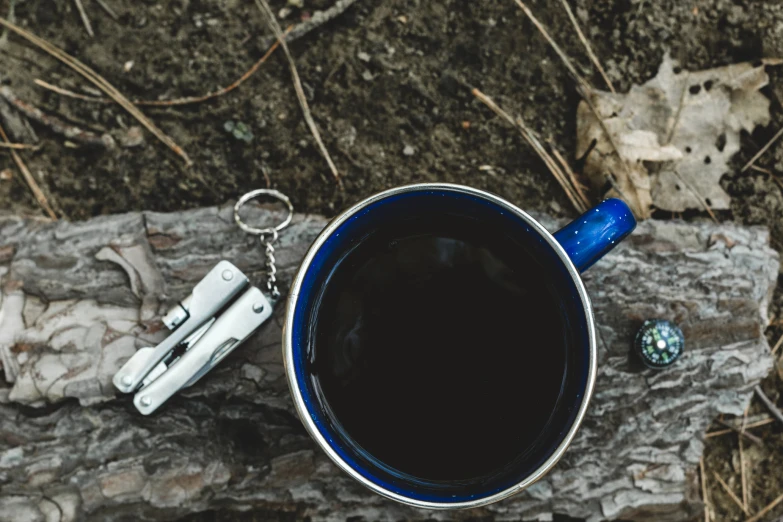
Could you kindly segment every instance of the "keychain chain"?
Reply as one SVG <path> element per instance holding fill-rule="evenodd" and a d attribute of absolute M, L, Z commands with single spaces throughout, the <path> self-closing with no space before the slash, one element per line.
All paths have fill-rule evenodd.
<path fill-rule="evenodd" d="M 280 293 L 276 283 L 276 267 L 274 254 L 275 250 L 273 244 L 278 239 L 278 234 L 276 229 L 270 239 L 266 236 L 260 236 L 260 241 L 264 248 L 265 252 L 265 262 L 267 279 L 266 284 L 267 290 L 273 299 L 279 298 Z"/>
<path fill-rule="evenodd" d="M 281 295 L 277 285 L 275 251 L 273 244 L 279 238 L 279 232 L 289 225 L 292 219 L 294 210 L 289 198 L 281 192 L 271 189 L 257 189 L 243 195 L 234 206 L 234 219 L 238 226 L 248 234 L 258 236 L 261 244 L 264 248 L 266 275 L 266 288 L 271 297 L 276 300 Z M 243 222 L 239 216 L 239 210 L 246 202 L 262 196 L 268 196 L 283 202 L 287 208 L 288 214 L 282 223 L 274 227 L 260 228 L 252 227 Z"/>

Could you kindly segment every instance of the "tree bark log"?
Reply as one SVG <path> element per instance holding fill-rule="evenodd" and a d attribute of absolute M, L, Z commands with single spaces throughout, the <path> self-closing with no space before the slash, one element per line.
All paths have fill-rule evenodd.
<path fill-rule="evenodd" d="M 469 513 L 427 512 L 402 506 L 370 493 L 338 470 L 308 437 L 293 410 L 283 370 L 280 347 L 282 306 L 271 321 L 204 379 L 163 406 L 155 416 L 143 417 L 135 411 L 128 396 L 116 396 L 110 377 L 137 348 L 159 342 L 166 334 L 159 317 L 175 300 L 181 298 L 219 259 L 229 259 L 256 282 L 262 281 L 264 261 L 262 247 L 235 227 L 229 206 L 166 214 L 148 212 L 102 217 L 79 223 L 48 223 L 0 217 L 0 354 L 6 382 L 0 381 L 0 521 L 167 520 L 207 510 L 243 510 L 258 508 L 320 520 L 343 520 L 358 516 L 369 520 L 448 519 L 483 516 L 496 520 L 551 520 L 554 513 L 589 519 L 682 520 L 700 510 L 697 470 L 705 430 L 717 413 L 742 414 L 755 386 L 773 366 L 763 331 L 779 265 L 765 230 L 707 223 L 644 222 L 625 243 L 584 275 L 595 308 L 599 342 L 599 375 L 591 409 L 574 443 L 552 473 L 531 488 L 508 500 Z M 653 316 L 677 321 L 686 335 L 686 353 L 673 367 L 659 373 L 644 369 L 629 357 L 630 341 L 642 321 Z M 289 283 L 300 259 L 325 222 L 322 217 L 297 215 L 290 228 L 282 232 L 276 253 L 283 288 Z M 256 208 L 256 219 L 275 219 L 275 212 Z M 539 216 L 547 228 L 557 228 L 557 221 Z"/>

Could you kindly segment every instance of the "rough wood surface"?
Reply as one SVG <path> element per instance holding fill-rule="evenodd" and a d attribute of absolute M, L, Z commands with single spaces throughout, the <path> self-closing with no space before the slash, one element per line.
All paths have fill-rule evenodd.
<path fill-rule="evenodd" d="M 264 261 L 258 244 L 234 228 L 229 207 L 165 214 L 146 212 L 97 218 L 83 223 L 47 223 L 0 217 L 0 351 L 5 378 L 0 381 L 0 521 L 169 520 L 204 510 L 257 508 L 320 520 L 399 520 L 450 519 L 481 516 L 497 520 L 550 520 L 555 512 L 588 519 L 683 520 L 700 509 L 696 470 L 705 429 L 718 413 L 741 414 L 756 384 L 771 368 L 769 349 L 762 332 L 767 320 L 767 303 L 780 266 L 765 229 L 650 221 L 585 276 L 595 307 L 599 336 L 599 376 L 591 410 L 576 440 L 554 472 L 533 487 L 511 499 L 471 513 L 426 512 L 401 506 L 373 495 L 342 474 L 309 439 L 293 411 L 281 363 L 280 326 L 282 312 L 206 378 L 147 419 L 136 413 L 127 397 L 116 398 L 110 377 L 134 350 L 166 336 L 158 318 L 173 300 L 182 297 L 219 259 L 226 258 L 260 282 Z M 643 319 L 651 317 L 671 318 L 680 324 L 687 338 L 686 353 L 673 368 L 657 373 L 642 369 L 628 358 L 630 340 Z M 277 255 L 284 285 L 288 283 L 306 248 L 325 223 L 324 218 L 299 215 L 281 237 Z M 554 220 L 541 218 L 545 225 L 556 229 Z"/>

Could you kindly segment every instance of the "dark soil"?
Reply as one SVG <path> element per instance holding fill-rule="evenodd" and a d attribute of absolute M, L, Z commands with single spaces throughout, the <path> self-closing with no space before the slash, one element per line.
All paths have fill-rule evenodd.
<path fill-rule="evenodd" d="M 561 62 L 512 0 L 422 2 L 418 0 L 361 0 L 338 18 L 291 45 L 312 111 L 344 180 L 344 191 L 338 189 L 301 116 L 286 63 L 279 52 L 238 90 L 209 102 L 172 108 L 144 108 L 144 112 L 189 154 L 195 166 L 186 169 L 181 160 L 145 130 L 143 144 L 110 150 L 73 147 L 61 136 L 38 124 L 32 125 L 44 146 L 22 155 L 60 213 L 70 219 L 142 209 L 172 210 L 223 203 L 267 182 L 288 194 L 299 211 L 329 214 L 378 190 L 415 181 L 450 181 L 490 190 L 523 207 L 565 216 L 574 214 L 563 192 L 521 137 L 471 96 L 468 86 L 478 87 L 514 114 L 519 114 L 545 138 L 551 138 L 568 158 L 574 155 L 577 93 Z M 71 0 L 16 0 L 16 22 L 86 62 L 131 99 L 153 99 L 200 95 L 231 83 L 266 51 L 260 44 L 271 35 L 252 1 L 146 0 L 130 3 L 107 0 L 121 16 L 115 22 L 94 2 L 84 1 L 95 31 L 94 39 L 87 36 Z M 570 0 L 617 90 L 623 91 L 654 76 L 666 49 L 687 68 L 693 70 L 763 57 L 783 57 L 783 3 L 773 0 L 748 2 L 725 0 Z M 103 105 L 66 98 L 34 86 L 35 77 L 83 93 L 87 83 L 63 65 L 12 37 L 0 46 L 0 80 L 24 100 L 98 134 L 107 132 L 121 142 L 136 122 L 114 104 Z M 783 250 L 783 192 L 772 176 L 783 174 L 783 141 L 773 147 L 758 163 L 770 173 L 751 171 L 741 175 L 739 169 L 783 124 L 783 69 L 771 69 L 772 125 L 746 137 L 723 186 L 733 197 L 733 208 L 718 218 L 770 227 L 775 248 Z M 783 492 L 783 429 L 771 424 L 753 431 L 766 442 L 763 451 L 752 452 L 751 507 L 755 512 Z M 529 5 L 588 79 L 601 86 L 558 1 L 530 0 Z M 709 438 L 705 454 L 708 478 L 716 471 L 738 491 L 737 436 Z M 41 214 L 7 154 L 0 151 L 0 171 L 11 168 L 14 178 L 0 182 L 0 209 L 17 213 Z M 710 489 L 717 520 L 740 521 L 744 516 L 712 479 Z M 295 8 L 281 24 L 295 23 L 332 4 L 330 0 L 305 0 L 304 8 Z M 253 135 L 240 140 L 225 129 L 226 122 L 243 123 Z M 773 374 L 764 387 L 775 401 L 783 390 L 781 379 Z M 779 290 L 770 312 L 783 316 L 783 295 Z M 773 342 L 783 333 L 780 321 L 767 332 Z M 258 513 L 256 520 L 278 517 L 273 513 Z M 0 12 L 7 12 L 9 0 L 0 0 Z M 277 13 L 285 4 L 276 0 L 272 7 Z M 782 504 L 767 519 L 783 514 Z M 750 413 L 763 411 L 755 401 Z"/>

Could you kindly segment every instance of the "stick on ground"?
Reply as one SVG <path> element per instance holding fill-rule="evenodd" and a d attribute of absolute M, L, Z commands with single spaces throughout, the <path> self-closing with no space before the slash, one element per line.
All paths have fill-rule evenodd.
<path fill-rule="evenodd" d="M 673 172 L 677 177 L 686 187 L 697 200 L 713 221 L 713 222 L 717 223 L 719 222 L 716 216 L 704 197 L 686 180 L 674 169 Z"/>
<path fill-rule="evenodd" d="M 119 17 L 116 13 L 105 1 L 106 0 L 96 0 L 97 2 L 100 6 L 113 20 L 118 21 Z"/>
<path fill-rule="evenodd" d="M 295 91 L 301 107 L 305 121 L 310 129 L 311 133 L 328 165 L 331 171 L 332 176 L 342 190 L 342 181 L 338 170 L 327 150 L 310 110 L 293 57 L 290 52 L 281 29 L 273 13 L 266 0 L 256 0 L 256 4 L 265 16 L 268 24 L 281 44 L 289 64 Z"/>
<path fill-rule="evenodd" d="M 704 466 L 704 461 L 703 456 L 700 459 L 699 464 L 702 499 L 704 506 L 704 522 L 710 522 L 710 507 L 708 497 L 706 481 L 706 476 Z"/>
<path fill-rule="evenodd" d="M 10 152 L 14 161 L 19 169 L 33 194 L 39 204 L 49 216 L 52 220 L 57 220 L 57 216 L 48 201 L 44 193 L 21 158 L 16 151 L 12 149 Z M 10 143 L 10 142 L 1 124 L 0 126 L 0 138 L 6 143 Z"/>
<path fill-rule="evenodd" d="M 530 145 L 543 161 L 562 188 L 573 205 L 580 212 L 585 212 L 589 207 L 589 202 L 580 198 L 580 192 L 540 142 L 533 132 L 529 129 L 521 118 L 515 119 L 501 108 L 489 97 L 474 87 L 471 92 L 478 99 L 499 116 L 518 129 L 527 143 Z"/>
<path fill-rule="evenodd" d="M 89 19 L 83 6 L 81 0 L 74 0 L 81 19 L 86 31 L 90 37 L 94 37 L 94 33 Z"/>
<path fill-rule="evenodd" d="M 783 336 L 782 334 L 774 346 L 771 351 L 771 352 L 774 356 L 783 344 Z"/>
<path fill-rule="evenodd" d="M 564 8 L 567 13 L 572 24 L 589 57 L 599 72 L 612 94 L 616 92 L 611 82 L 597 57 L 593 51 L 592 47 L 585 35 L 583 33 L 574 14 L 569 5 L 567 0 L 560 0 Z"/>
<path fill-rule="evenodd" d="M 557 44 L 527 6 L 520 0 L 515 0 L 518 5 L 523 11 L 558 55 L 575 81 L 589 93 L 593 90 L 591 84 L 579 74 L 568 56 Z"/>
<path fill-rule="evenodd" d="M 732 426 L 730 429 L 720 430 L 705 433 L 705 438 L 711 438 L 720 436 L 736 432 L 736 428 Z M 746 426 L 746 430 L 767 425 L 776 422 L 776 419 L 770 417 L 770 418 L 758 421 L 759 422 L 750 423 Z"/>
<path fill-rule="evenodd" d="M 731 424 L 720 419 L 717 419 L 716 422 L 728 428 L 732 431 L 754 443 L 758 445 L 763 445 L 763 441 L 759 438 L 736 427 Z"/>
<path fill-rule="evenodd" d="M 744 172 L 753 166 L 755 163 L 783 134 L 783 127 L 742 167 L 741 172 Z"/>
<path fill-rule="evenodd" d="M 45 126 L 54 132 L 63 136 L 67 139 L 87 146 L 98 147 L 112 147 L 115 143 L 109 135 L 100 136 L 92 132 L 84 130 L 60 119 L 54 116 L 45 113 L 36 107 L 18 98 L 14 92 L 7 86 L 2 86 L 0 89 L 0 96 L 4 99 L 16 109 L 28 118 L 37 122 Z"/>
<path fill-rule="evenodd" d="M 757 522 L 761 520 L 765 515 L 783 501 L 783 494 L 782 494 L 761 510 L 757 514 L 750 518 L 744 522 Z"/>
<path fill-rule="evenodd" d="M 742 495 L 742 503 L 744 509 L 747 513 L 749 500 L 748 483 L 747 479 L 743 443 L 743 436 L 745 432 L 747 421 L 747 416 L 749 407 L 748 405 L 743 414 L 743 419 L 741 429 L 738 438 L 738 444 L 740 460 L 741 481 Z"/>
<path fill-rule="evenodd" d="M 19 143 L 12 143 L 0 142 L 0 148 L 18 150 L 36 150 L 40 148 L 40 145 L 35 145 Z"/>
<path fill-rule="evenodd" d="M 760 387 L 761 386 L 756 385 L 753 390 L 769 410 L 772 415 L 780 422 L 783 423 L 783 414 L 771 400 L 767 396 Z"/>
<path fill-rule="evenodd" d="M 6 18 L 13 23 L 15 20 L 15 6 L 16 0 L 9 0 L 8 5 L 8 10 Z M 9 30 L 5 29 L 2 31 L 2 35 L 0 35 L 0 47 L 6 46 L 8 39 L 8 31 Z"/>
<path fill-rule="evenodd" d="M 259 69 L 261 65 L 267 61 L 272 54 L 280 46 L 280 40 L 276 40 L 263 56 L 237 80 L 226 87 L 200 96 L 179 98 L 171 100 L 133 100 L 133 104 L 148 106 L 171 106 L 193 104 L 203 102 L 221 96 L 230 92 L 238 87 L 248 79 Z M 62 95 L 86 101 L 101 103 L 113 103 L 110 98 L 91 96 L 80 94 L 51 84 L 39 79 L 35 79 L 34 83 L 39 86 L 55 92 Z M 288 34 L 291 30 L 290 26 L 284 34 Z"/>
<path fill-rule="evenodd" d="M 745 506 L 743 506 L 742 502 L 719 475 L 715 472 L 713 472 L 714 476 L 724 490 L 728 495 L 735 503 L 745 514 L 745 515 L 750 516 L 749 512 Z"/>
<path fill-rule="evenodd" d="M 112 85 L 96 72 L 81 62 L 50 43 L 4 19 L 0 18 L 0 25 L 10 30 L 64 63 L 95 85 L 113 99 L 136 119 L 161 141 L 174 151 L 177 155 L 181 157 L 187 166 L 191 166 L 192 162 L 184 150 L 150 120 L 133 104 Z"/>
<path fill-rule="evenodd" d="M 590 201 L 587 195 L 585 186 L 578 179 L 576 174 L 568 163 L 558 150 L 553 141 L 548 140 L 552 154 L 558 161 L 564 171 L 570 180 L 580 199 L 588 209 L 590 206 Z"/>

